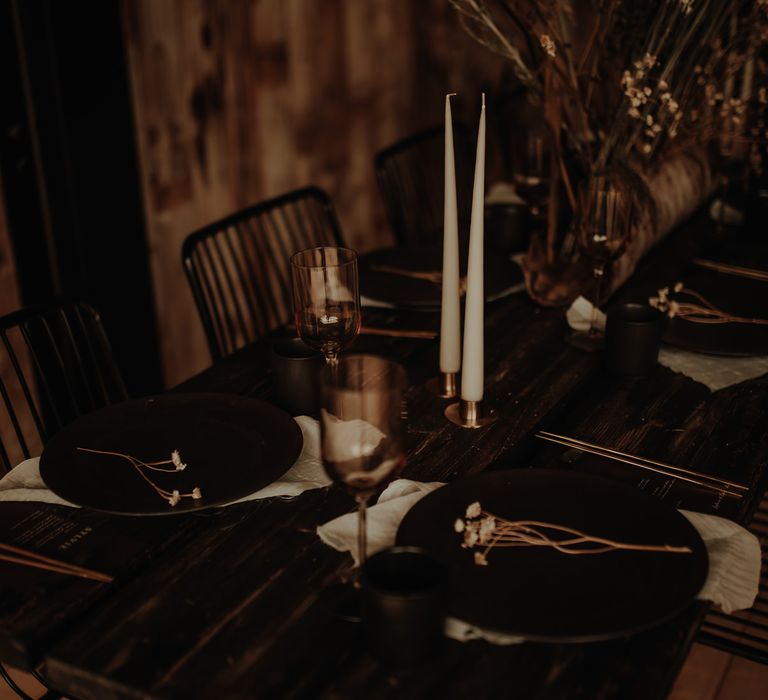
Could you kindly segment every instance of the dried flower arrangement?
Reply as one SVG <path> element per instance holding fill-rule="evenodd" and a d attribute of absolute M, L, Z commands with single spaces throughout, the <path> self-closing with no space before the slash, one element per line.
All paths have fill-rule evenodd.
<path fill-rule="evenodd" d="M 449 0 L 458 11 L 465 29 L 483 45 L 507 58 L 517 80 L 526 87 L 530 99 L 539 104 L 551 136 L 550 199 L 546 236 L 532 245 L 526 267 L 529 290 L 542 304 L 568 303 L 578 290 L 548 288 L 545 279 L 531 281 L 531 274 L 570 265 L 579 257 L 571 237 L 558 235 L 557 187 L 562 188 L 573 212 L 578 209 L 576 178 L 608 169 L 631 171 L 642 207 L 650 213 L 635 224 L 633 236 L 639 243 L 626 249 L 630 264 L 619 265 L 614 287 L 630 274 L 640 256 L 711 191 L 710 150 L 729 158 L 735 154 L 758 162 L 768 137 L 764 116 L 768 99 L 768 65 L 763 54 L 768 34 L 768 0 L 646 0 L 637 3 L 618 0 Z M 681 165 L 660 173 L 664 165 L 679 160 Z"/>
<path fill-rule="evenodd" d="M 172 450 L 170 459 L 150 462 L 146 462 L 129 455 L 117 452 L 107 451 L 78 447 L 79 451 L 108 456 L 118 457 L 127 460 L 134 468 L 144 481 L 150 485 L 157 494 L 171 506 L 175 506 L 184 498 L 190 498 L 196 500 L 202 500 L 202 490 L 198 487 L 194 487 L 190 493 L 180 493 L 178 489 L 170 490 L 161 488 L 146 474 L 144 470 L 170 473 L 174 473 L 185 470 L 188 465 L 182 461 L 179 450 Z"/>
<path fill-rule="evenodd" d="M 678 299 L 672 298 L 669 286 L 658 290 L 658 296 L 649 297 L 649 304 L 670 318 L 680 318 L 691 322 L 707 324 L 741 323 L 745 324 L 768 325 L 768 319 L 763 319 L 744 317 L 731 314 L 718 308 L 699 293 L 694 290 L 686 288 L 682 282 L 677 282 L 672 289 L 672 293 L 679 295 Z"/>
<path fill-rule="evenodd" d="M 464 519 L 458 518 L 454 524 L 454 530 L 463 536 L 462 548 L 483 547 L 482 551 L 474 551 L 474 564 L 487 567 L 489 552 L 495 548 L 542 546 L 551 548 L 568 555 L 590 555 L 622 550 L 671 553 L 691 553 L 690 548 L 685 546 L 657 545 L 646 545 L 617 542 L 609 539 L 591 536 L 575 529 L 544 522 L 523 520 L 517 521 L 510 521 L 483 510 L 479 502 L 474 502 L 467 507 Z"/>

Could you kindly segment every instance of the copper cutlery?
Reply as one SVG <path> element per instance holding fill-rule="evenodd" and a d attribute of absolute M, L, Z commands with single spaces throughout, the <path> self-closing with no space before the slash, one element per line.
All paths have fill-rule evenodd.
<path fill-rule="evenodd" d="M 97 581 L 104 583 L 109 583 L 113 582 L 113 577 L 100 572 L 75 565 L 12 545 L 0 543 L 0 561 L 5 561 L 26 566 Z"/>
<path fill-rule="evenodd" d="M 605 447 L 574 438 L 560 435 L 546 431 L 540 431 L 536 436 L 541 439 L 595 455 L 641 468 L 656 473 L 691 483 L 703 488 L 708 489 L 732 498 L 743 498 L 749 490 L 747 486 L 725 479 L 696 472 L 659 461 L 645 458 L 610 448 Z"/>

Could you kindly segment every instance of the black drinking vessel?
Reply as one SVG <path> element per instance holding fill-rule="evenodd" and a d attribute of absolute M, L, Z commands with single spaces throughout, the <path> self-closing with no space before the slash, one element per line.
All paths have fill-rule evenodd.
<path fill-rule="evenodd" d="M 423 550 L 416 547 L 391 547 L 370 557 L 362 568 L 361 579 L 363 598 L 363 619 L 367 646 L 373 655 L 386 665 L 395 668 L 406 668 L 427 660 L 439 651 L 443 637 L 445 572 L 443 566 Z"/>
<path fill-rule="evenodd" d="M 319 373 L 324 364 L 323 355 L 309 347 L 299 338 L 277 340 L 272 346 L 271 355 L 275 403 L 292 415 L 306 415 L 317 417 L 319 412 Z"/>
<path fill-rule="evenodd" d="M 658 311 L 645 304 L 628 303 L 611 307 L 608 312 L 606 330 L 606 361 L 608 369 L 611 373 L 622 376 L 640 376 L 650 373 L 657 364 L 661 335 L 661 317 Z"/>

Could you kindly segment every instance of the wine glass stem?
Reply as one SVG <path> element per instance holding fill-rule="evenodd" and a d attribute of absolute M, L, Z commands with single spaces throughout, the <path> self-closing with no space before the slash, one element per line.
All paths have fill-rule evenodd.
<path fill-rule="evenodd" d="M 357 494 L 356 498 L 358 505 L 358 556 L 360 569 L 365 564 L 367 551 L 367 498 L 361 494 Z"/>
<path fill-rule="evenodd" d="M 599 332 L 597 328 L 598 308 L 599 307 L 602 281 L 604 276 L 605 264 L 601 264 L 594 268 L 595 284 L 595 289 L 593 305 L 590 321 L 589 335 L 597 335 Z"/>

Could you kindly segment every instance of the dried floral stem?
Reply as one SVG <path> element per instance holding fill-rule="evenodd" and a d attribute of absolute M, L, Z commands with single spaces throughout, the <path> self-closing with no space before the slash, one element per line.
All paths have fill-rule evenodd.
<path fill-rule="evenodd" d="M 191 498 L 199 501 L 203 496 L 200 488 L 196 487 L 189 493 L 180 493 L 177 489 L 171 490 L 164 489 L 156 484 L 144 473 L 144 469 L 169 473 L 173 473 L 184 470 L 187 466 L 182 461 L 177 450 L 172 451 L 171 459 L 149 462 L 145 462 L 134 457 L 119 452 L 77 447 L 78 451 L 107 456 L 112 456 L 124 459 L 130 463 L 142 479 L 163 499 L 167 501 L 173 507 L 183 498 Z M 159 467 L 166 464 L 174 464 L 174 469 L 165 469 Z"/>
<path fill-rule="evenodd" d="M 649 298 L 649 304 L 671 318 L 680 318 L 693 323 L 710 324 L 718 324 L 735 323 L 759 325 L 768 325 L 768 319 L 753 318 L 734 315 L 720 309 L 696 291 L 685 287 L 679 281 L 673 288 L 674 293 L 691 297 L 699 303 L 670 298 L 670 291 L 668 286 L 658 290 L 658 296 Z"/>
<path fill-rule="evenodd" d="M 680 554 L 692 553 L 688 546 L 654 545 L 620 542 L 603 537 L 593 536 L 576 529 L 542 521 L 528 520 L 511 521 L 497 516 L 481 508 L 479 503 L 475 502 L 466 509 L 465 520 L 458 519 L 454 527 L 457 532 L 464 533 L 463 547 L 472 548 L 477 545 L 484 546 L 484 550 L 475 552 L 475 563 L 479 565 L 488 565 L 487 556 L 495 547 L 504 548 L 539 546 L 552 548 L 561 553 L 571 555 L 591 555 L 617 551 L 635 551 Z"/>

